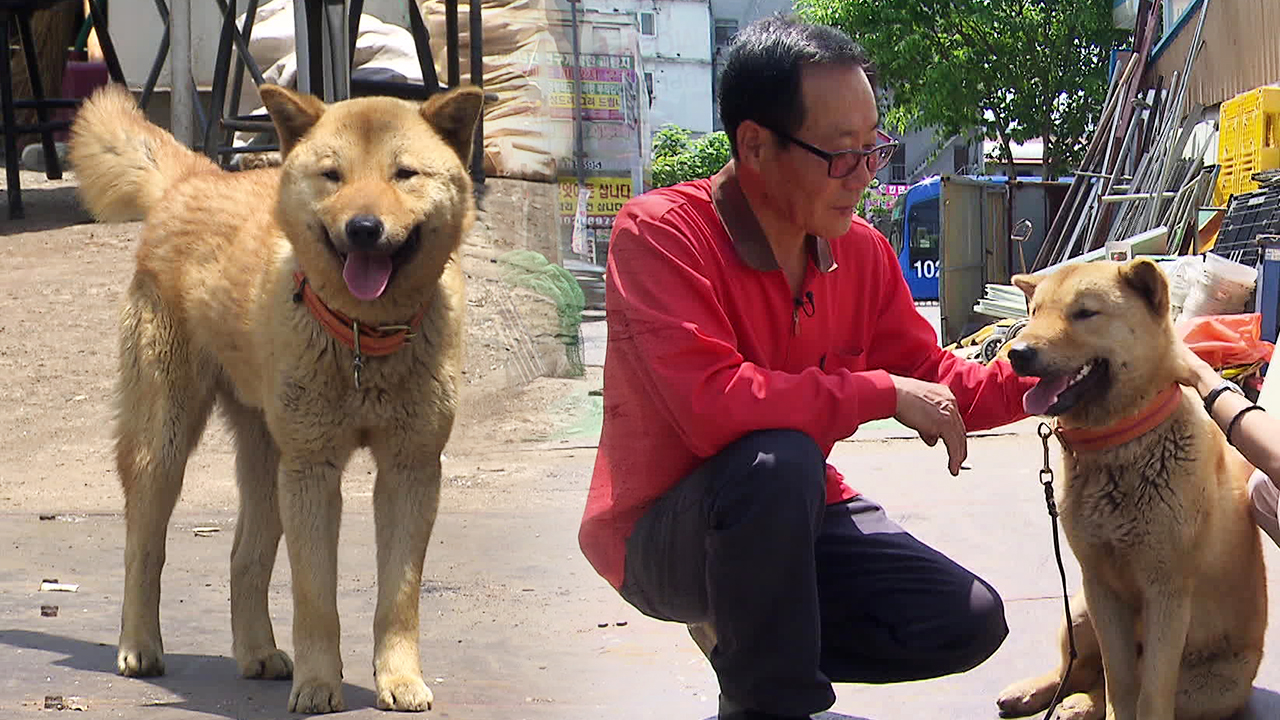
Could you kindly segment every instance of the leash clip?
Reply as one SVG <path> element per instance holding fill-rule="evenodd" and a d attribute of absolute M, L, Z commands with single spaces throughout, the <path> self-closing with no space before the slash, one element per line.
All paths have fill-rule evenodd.
<path fill-rule="evenodd" d="M 1044 490 L 1046 503 L 1049 514 L 1053 517 L 1058 516 L 1053 490 L 1053 473 L 1050 458 L 1049 438 L 1053 435 L 1053 431 L 1047 423 L 1041 422 L 1038 428 L 1037 433 L 1041 439 L 1043 450 L 1043 465 L 1039 473 L 1039 480 Z"/>

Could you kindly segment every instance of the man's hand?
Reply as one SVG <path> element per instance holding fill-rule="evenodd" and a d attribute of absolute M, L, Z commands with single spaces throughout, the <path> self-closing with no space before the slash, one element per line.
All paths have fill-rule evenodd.
<path fill-rule="evenodd" d="M 926 444 L 933 447 L 941 438 L 948 452 L 949 460 L 949 470 L 953 476 L 957 476 L 967 456 L 967 445 L 966 430 L 952 391 L 945 385 L 899 376 L 891 376 L 896 392 L 897 403 L 894 418 L 904 425 L 917 431 Z"/>

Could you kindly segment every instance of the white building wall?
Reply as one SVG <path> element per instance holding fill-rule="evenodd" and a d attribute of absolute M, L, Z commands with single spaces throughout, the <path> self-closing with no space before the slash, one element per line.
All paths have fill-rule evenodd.
<path fill-rule="evenodd" d="M 651 128 L 655 131 L 667 123 L 672 123 L 697 133 L 707 133 L 713 130 L 712 78 L 709 65 L 653 60 L 649 61 L 654 80 L 654 101 L 649 114 Z"/>
<path fill-rule="evenodd" d="M 650 126 L 655 132 L 662 124 L 673 123 L 699 134 L 713 131 L 711 17 L 709 0 L 639 0 L 634 11 L 655 13 L 655 36 L 640 36 L 640 49 L 644 62 L 644 70 L 653 80 Z"/>

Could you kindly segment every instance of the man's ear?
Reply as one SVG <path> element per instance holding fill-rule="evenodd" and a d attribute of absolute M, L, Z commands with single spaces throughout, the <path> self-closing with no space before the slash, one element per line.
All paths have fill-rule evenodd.
<path fill-rule="evenodd" d="M 1043 278 L 1030 274 L 1016 274 L 1011 279 L 1011 283 L 1018 288 L 1023 291 L 1029 302 L 1033 296 L 1036 288 Z"/>
<path fill-rule="evenodd" d="M 433 95 L 422 104 L 420 112 L 425 120 L 434 128 L 465 164 L 470 162 L 472 153 L 474 134 L 483 109 L 485 95 L 481 89 L 473 86 L 464 86 Z"/>
<path fill-rule="evenodd" d="M 325 112 L 325 104 L 319 99 L 312 95 L 295 92 L 281 86 L 267 84 L 259 87 L 258 91 L 276 128 L 280 140 L 281 156 L 285 158 L 297 143 L 315 124 Z"/>
<path fill-rule="evenodd" d="M 1121 279 L 1139 294 L 1158 317 L 1168 316 L 1170 308 L 1169 288 L 1167 279 L 1156 263 L 1146 258 L 1136 258 L 1122 265 L 1120 269 Z"/>
<path fill-rule="evenodd" d="M 771 135 L 765 128 L 754 121 L 746 120 L 740 123 L 736 130 L 736 134 L 738 153 L 738 160 L 752 169 L 759 169 L 763 161 L 766 150 L 766 144 L 772 140 Z"/>

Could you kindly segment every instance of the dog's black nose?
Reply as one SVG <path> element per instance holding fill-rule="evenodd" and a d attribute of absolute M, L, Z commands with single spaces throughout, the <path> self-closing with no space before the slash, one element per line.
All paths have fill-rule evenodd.
<path fill-rule="evenodd" d="M 1037 356 L 1037 351 L 1025 342 L 1016 342 L 1009 348 L 1008 357 L 1010 362 L 1015 372 L 1021 375 L 1029 375 L 1033 371 Z"/>
<path fill-rule="evenodd" d="M 382 238 L 385 228 L 381 220 L 374 215 L 358 215 L 351 218 L 346 225 L 346 235 L 349 242 L 356 247 L 365 249 L 374 247 Z"/>

